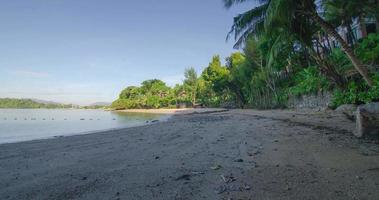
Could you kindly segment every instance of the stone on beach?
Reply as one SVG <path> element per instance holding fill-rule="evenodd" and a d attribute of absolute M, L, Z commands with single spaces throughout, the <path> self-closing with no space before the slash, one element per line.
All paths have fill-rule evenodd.
<path fill-rule="evenodd" d="M 357 109 L 356 114 L 356 125 L 357 129 L 355 133 L 354 132 L 355 136 L 360 137 L 378 137 L 379 135 L 379 102 L 374 102 L 376 103 L 371 103 L 359 106 Z"/>

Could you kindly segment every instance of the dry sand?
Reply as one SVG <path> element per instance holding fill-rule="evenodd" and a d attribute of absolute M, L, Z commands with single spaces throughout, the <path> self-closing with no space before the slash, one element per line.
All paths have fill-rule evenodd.
<path fill-rule="evenodd" d="M 140 199 L 213 199 L 328 199 L 333 200 L 362 199 L 375 200 L 379 199 L 379 146 L 376 141 L 354 139 L 352 135 L 354 124 L 342 116 L 331 113 L 303 113 L 291 111 L 270 111 L 233 110 L 213 113 L 208 112 L 182 115 L 176 115 L 168 121 L 138 127 L 92 134 L 0 145 L 0 199 L 123 199 L 127 200 Z"/>

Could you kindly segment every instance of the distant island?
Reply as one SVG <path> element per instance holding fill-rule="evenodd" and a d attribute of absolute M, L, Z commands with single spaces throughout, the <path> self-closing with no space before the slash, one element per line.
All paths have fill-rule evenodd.
<path fill-rule="evenodd" d="M 82 109 L 100 109 L 104 108 L 110 104 L 103 102 L 96 103 L 86 106 L 82 106 L 71 104 L 64 104 L 50 101 L 46 101 L 37 99 L 28 99 L 8 98 L 0 98 L 0 109 L 8 108 L 23 109 L 37 109 L 41 108 L 54 109 L 67 109 L 71 108 Z"/>
<path fill-rule="evenodd" d="M 74 106 L 71 104 L 63 104 L 52 102 L 43 101 L 31 99 L 26 99 L 8 98 L 0 98 L 0 108 L 17 108 L 21 109 L 30 108 L 47 108 L 51 109 L 60 108 L 71 108 Z"/>

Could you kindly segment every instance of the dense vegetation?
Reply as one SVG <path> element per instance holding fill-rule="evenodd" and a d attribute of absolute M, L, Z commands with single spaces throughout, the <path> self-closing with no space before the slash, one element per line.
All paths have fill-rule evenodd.
<path fill-rule="evenodd" d="M 348 103 L 360 104 L 379 100 L 379 38 L 379 26 L 375 32 L 362 39 L 358 39 L 352 28 L 354 21 L 362 23 L 367 19 L 378 21 L 379 17 L 379 2 L 374 0 L 320 0 L 250 0 L 255 2 L 259 5 L 235 17 L 233 26 L 228 36 L 236 39 L 235 47 L 243 50 L 232 54 L 223 63 L 219 56 L 214 56 L 208 65 L 198 77 L 192 68 L 186 70 L 184 83 L 171 88 L 159 80 L 151 80 L 143 82 L 141 87 L 129 87 L 122 91 L 118 100 L 111 105 L 116 109 L 133 108 L 151 108 L 174 107 L 180 103 L 193 105 L 200 104 L 211 107 L 223 106 L 232 107 L 273 108 L 285 107 L 289 97 L 328 91 L 334 93 L 332 107 Z M 223 0 L 227 8 L 237 4 L 242 3 L 249 0 Z M 346 37 L 342 36 L 338 29 L 345 33 Z"/>
<path fill-rule="evenodd" d="M 48 103 L 40 103 L 36 101 L 29 99 L 23 99 L 5 98 L 0 98 L 0 108 L 47 108 L 51 109 L 56 108 L 71 108 L 71 105 L 58 104 Z"/>

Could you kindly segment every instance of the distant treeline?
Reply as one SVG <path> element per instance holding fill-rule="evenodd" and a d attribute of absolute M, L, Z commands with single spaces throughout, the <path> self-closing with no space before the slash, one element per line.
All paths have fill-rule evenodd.
<path fill-rule="evenodd" d="M 71 105 L 60 104 L 48 103 L 40 103 L 35 101 L 31 99 L 24 99 L 6 98 L 0 98 L 0 108 L 47 108 L 51 109 L 56 108 L 70 108 L 73 106 Z"/>

